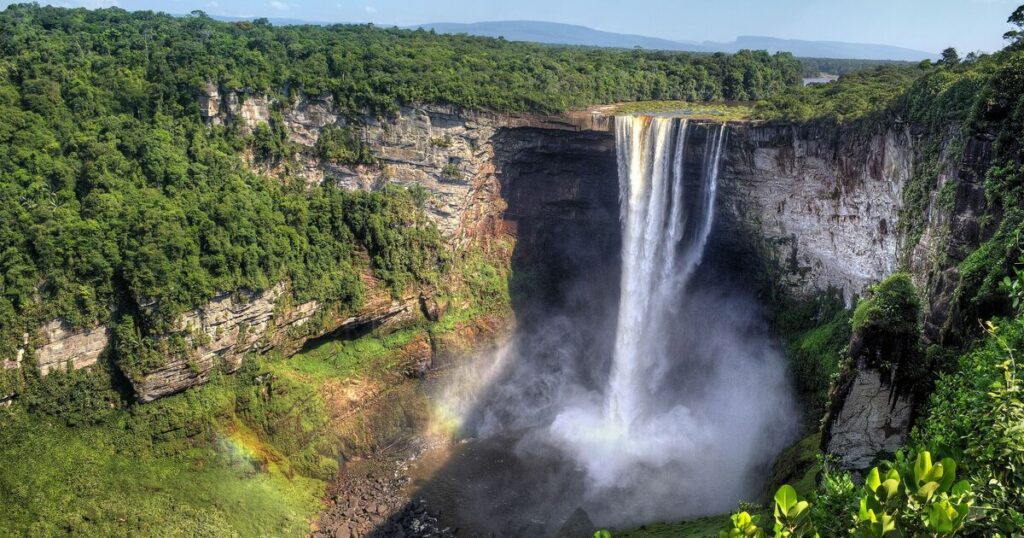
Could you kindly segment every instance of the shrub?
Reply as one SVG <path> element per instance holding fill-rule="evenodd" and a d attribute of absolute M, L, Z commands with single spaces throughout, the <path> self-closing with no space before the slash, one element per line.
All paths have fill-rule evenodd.
<path fill-rule="evenodd" d="M 963 464 L 962 472 L 974 482 L 979 504 L 984 510 L 987 517 L 969 521 L 968 528 L 981 534 L 1008 533 L 1024 528 L 1024 444 L 1024 406 L 1021 402 L 1022 386 L 1014 353 L 1024 345 L 1024 320 L 1018 319 L 987 324 L 987 334 L 979 348 L 961 357 L 956 371 L 940 377 L 930 401 L 928 412 L 914 435 L 918 442 L 955 455 Z"/>
<path fill-rule="evenodd" d="M 351 126 L 340 127 L 336 125 L 329 125 L 323 128 L 314 149 L 318 157 L 331 162 L 346 164 L 372 164 L 376 161 L 369 148 L 364 142 L 357 131 Z"/>
<path fill-rule="evenodd" d="M 853 331 L 861 331 L 868 328 L 880 328 L 892 332 L 913 332 L 917 330 L 918 317 L 920 309 L 920 302 L 909 275 L 905 273 L 896 273 L 869 289 L 870 298 L 859 301 L 853 316 Z"/>
<path fill-rule="evenodd" d="M 443 166 L 441 171 L 441 175 L 445 178 L 455 180 L 462 178 L 462 173 L 458 166 L 453 163 L 448 163 Z"/>
<path fill-rule="evenodd" d="M 884 476 L 878 467 L 873 468 L 867 476 L 859 498 L 859 507 L 848 520 L 849 526 L 829 530 L 829 536 L 837 536 L 848 532 L 864 538 L 881 538 L 885 536 L 914 536 L 949 537 L 957 535 L 963 528 L 974 500 L 969 483 L 965 481 L 956 482 L 956 463 L 949 457 L 934 465 L 929 452 L 921 451 L 912 459 L 899 452 L 896 462 L 889 464 Z M 795 489 L 788 485 L 782 485 L 774 496 L 774 534 L 776 538 L 819 537 L 819 531 L 811 502 L 800 499 Z M 730 528 L 720 533 L 720 538 L 765 536 L 755 519 L 746 512 L 740 512 L 732 517 Z M 848 496 L 853 484 L 847 484 L 847 479 L 840 479 L 838 485 L 840 498 Z"/>
<path fill-rule="evenodd" d="M 813 495 L 813 503 L 811 513 L 812 522 L 821 534 L 825 536 L 842 536 L 848 532 L 858 507 L 859 499 L 855 486 L 849 473 L 845 472 L 827 470 L 821 476 L 821 490 Z"/>

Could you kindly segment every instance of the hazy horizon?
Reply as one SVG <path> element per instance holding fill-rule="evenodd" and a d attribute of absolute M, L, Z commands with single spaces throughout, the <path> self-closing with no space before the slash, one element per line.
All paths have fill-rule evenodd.
<path fill-rule="evenodd" d="M 727 42 L 744 35 L 818 41 L 837 41 L 891 45 L 935 53 L 950 45 L 964 53 L 972 51 L 993 51 L 1003 47 L 1002 35 L 1008 28 L 1006 18 L 1022 0 L 909 0 L 901 2 L 866 0 L 855 4 L 831 0 L 814 1 L 804 0 L 736 0 L 728 6 L 704 0 L 634 0 L 627 5 L 620 2 L 572 0 L 554 3 L 537 0 L 518 0 L 514 2 L 476 2 L 469 0 L 438 0 L 424 3 L 411 0 L 334 0 L 311 2 L 284 0 L 65 0 L 41 3 L 63 7 L 119 7 L 129 10 L 151 10 L 183 15 L 197 9 L 216 16 L 291 19 L 313 22 L 360 23 L 372 22 L 384 26 L 410 26 L 438 22 L 465 23 L 499 21 L 541 21 L 580 25 L 599 30 L 688 42 Z M 0 1 L 3 7 L 17 2 Z M 685 24 L 695 18 L 700 24 Z"/>

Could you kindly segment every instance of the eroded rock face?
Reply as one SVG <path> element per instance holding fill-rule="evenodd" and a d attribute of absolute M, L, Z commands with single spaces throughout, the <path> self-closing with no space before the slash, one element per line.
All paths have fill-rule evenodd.
<path fill-rule="evenodd" d="M 500 214 L 501 228 L 516 237 L 516 244 L 512 259 L 513 272 L 523 276 L 530 287 L 527 297 L 518 297 L 517 311 L 532 305 L 522 304 L 524 299 L 545 310 L 555 307 L 577 307 L 608 312 L 617 305 L 620 267 L 619 257 L 621 236 L 619 217 L 619 189 L 614 135 L 599 131 L 564 132 L 533 128 L 516 128 L 501 131 L 495 138 L 495 167 L 500 189 L 499 198 L 505 209 Z M 523 323 L 530 323 L 533 316 L 525 315 Z"/>
<path fill-rule="evenodd" d="M 225 372 L 234 372 L 240 368 L 244 353 L 254 350 L 265 335 L 274 317 L 276 301 L 285 290 L 284 284 L 279 284 L 260 293 L 243 290 L 219 295 L 203 307 L 184 314 L 176 321 L 174 333 L 183 335 L 192 348 L 187 358 L 172 359 L 163 367 L 151 372 L 146 372 L 139 378 L 130 378 L 139 401 L 149 401 L 176 392 L 193 385 L 205 382 L 216 365 L 222 364 Z"/>
<path fill-rule="evenodd" d="M 147 402 L 206 382 L 217 366 L 231 374 L 239 369 L 246 353 L 266 351 L 275 346 L 295 350 L 307 340 L 331 331 L 340 332 L 351 331 L 370 325 L 377 327 L 386 326 L 409 320 L 418 314 L 419 299 L 416 295 L 393 301 L 386 293 L 375 293 L 358 312 L 342 317 L 332 316 L 319 330 L 311 332 L 291 330 L 301 327 L 318 313 L 319 305 L 315 302 L 303 303 L 291 308 L 281 309 L 278 301 L 288 291 L 283 283 L 262 292 L 242 291 L 220 295 L 207 304 L 180 317 L 174 333 L 182 335 L 192 347 L 187 357 L 173 358 L 162 367 L 130 379 L 139 401 Z"/>
<path fill-rule="evenodd" d="M 879 455 L 894 453 L 905 441 L 910 427 L 913 407 L 909 394 L 898 394 L 895 383 L 877 369 L 869 367 L 861 360 L 857 368 L 839 391 L 840 404 L 837 414 L 827 430 L 825 448 L 826 453 L 837 457 L 842 468 L 858 472 L 867 470 Z"/>
<path fill-rule="evenodd" d="M 335 106 L 333 97 L 328 96 L 300 96 L 292 103 L 282 104 L 282 116 L 289 139 L 306 148 L 297 156 L 301 165 L 296 174 L 310 184 L 332 182 L 348 189 L 374 190 L 389 185 L 424 187 L 429 194 L 425 207 L 443 235 L 457 242 L 479 230 L 480 224 L 504 209 L 479 206 L 498 201 L 488 194 L 495 191 L 495 136 L 502 130 L 528 127 L 559 132 L 591 132 L 610 133 L 614 119 L 600 110 L 573 112 L 561 116 L 509 115 L 464 110 L 451 106 L 427 105 L 402 107 L 395 117 L 384 119 L 365 117 L 355 127 L 380 165 L 353 165 L 334 163 L 316 157 L 312 150 L 326 126 L 347 126 L 349 121 Z M 239 123 L 247 134 L 260 123 L 269 121 L 270 98 L 227 91 L 209 83 L 199 96 L 200 111 L 209 125 Z"/>
<path fill-rule="evenodd" d="M 714 238 L 736 265 L 764 266 L 762 255 L 770 259 L 784 288 L 800 296 L 832 288 L 840 290 L 851 307 L 855 296 L 899 269 L 910 271 L 924 306 L 924 341 L 945 342 L 948 327 L 964 323 L 954 299 L 959 277 L 955 266 L 979 245 L 986 233 L 979 219 L 985 208 L 983 180 L 991 154 L 990 142 L 980 135 L 966 141 L 963 156 L 951 151 L 960 128 L 953 125 L 940 145 L 938 177 L 926 178 L 928 193 L 921 207 L 905 208 L 904 191 L 922 161 L 925 141 L 910 125 L 894 123 L 866 132 L 840 127 L 748 125 L 732 125 L 722 164 L 718 201 L 719 219 Z M 864 344 L 872 339 L 855 336 L 850 348 L 855 366 L 841 373 L 823 433 L 822 449 L 838 457 L 843 468 L 863 472 L 877 456 L 894 451 L 906 440 L 917 395 L 912 386 L 916 334 L 903 338 L 906 349 L 895 349 L 901 342 L 890 342 L 887 350 Z M 916 235 L 902 218 L 919 218 L 906 212 L 923 212 Z M 950 191 L 945 202 L 940 199 L 942 190 Z"/>
<path fill-rule="evenodd" d="M 897 232 L 904 185 L 914 172 L 914 142 L 908 130 L 897 125 L 872 135 L 859 135 L 816 127 L 736 125 L 730 127 L 720 177 L 718 207 L 721 216 L 715 237 L 727 245 L 754 233 L 785 268 L 785 284 L 800 295 L 833 288 L 841 290 L 849 303 L 853 296 L 896 270 L 902 241 Z"/>
<path fill-rule="evenodd" d="M 54 370 L 78 369 L 87 367 L 96 363 L 102 353 L 106 350 L 110 340 L 110 330 L 104 326 L 75 330 L 63 320 L 57 319 L 49 322 L 39 329 L 39 338 L 42 345 L 35 349 L 35 357 L 39 370 L 44 375 Z"/>
<path fill-rule="evenodd" d="M 200 114 L 209 125 L 221 125 L 236 124 L 244 135 L 251 133 L 259 123 L 267 123 L 270 118 L 270 100 L 264 95 L 232 91 L 222 92 L 215 84 L 207 84 L 199 96 Z"/>

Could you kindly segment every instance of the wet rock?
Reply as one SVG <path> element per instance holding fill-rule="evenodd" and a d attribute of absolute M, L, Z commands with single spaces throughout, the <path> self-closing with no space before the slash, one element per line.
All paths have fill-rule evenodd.
<path fill-rule="evenodd" d="M 912 412 L 912 402 L 909 394 L 899 394 L 891 381 L 884 378 L 882 372 L 861 363 L 849 382 L 840 409 L 829 429 L 826 453 L 837 457 L 842 468 L 857 472 L 867 470 L 879 455 L 892 453 L 902 446 L 909 431 Z"/>
<path fill-rule="evenodd" d="M 588 515 L 582 507 L 578 507 L 566 520 L 558 532 L 558 537 L 578 537 L 591 535 L 595 527 Z"/>

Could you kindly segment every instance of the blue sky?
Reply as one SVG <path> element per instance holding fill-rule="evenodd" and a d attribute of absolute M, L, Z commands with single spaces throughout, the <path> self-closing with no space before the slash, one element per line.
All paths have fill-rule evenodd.
<path fill-rule="evenodd" d="M 282 18 L 337 22 L 373 22 L 380 25 L 410 25 L 429 22 L 471 22 L 493 20 L 541 20 L 579 24 L 603 30 L 674 39 L 728 41 L 739 35 L 761 35 L 785 38 L 883 43 L 936 52 L 951 44 L 964 52 L 975 50 L 991 51 L 1002 47 L 1001 35 L 1007 30 L 1006 18 L 1023 0 L 581 0 L 155 0 L 39 0 L 54 5 L 94 7 L 118 6 L 130 10 L 148 9 L 180 14 L 199 9 L 213 15 Z M 12 3 L 0 0 L 0 6 Z"/>

